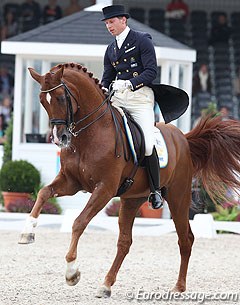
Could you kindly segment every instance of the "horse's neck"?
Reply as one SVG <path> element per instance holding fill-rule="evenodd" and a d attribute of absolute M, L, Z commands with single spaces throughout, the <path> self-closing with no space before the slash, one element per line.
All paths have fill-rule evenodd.
<path fill-rule="evenodd" d="M 99 128 L 101 129 L 106 124 L 106 120 L 108 120 L 111 118 L 111 114 L 108 108 L 109 106 L 106 100 L 107 97 L 102 94 L 104 93 L 99 92 L 98 88 L 92 88 L 92 86 L 84 86 L 84 93 L 80 88 L 79 93 L 80 98 L 78 104 L 78 110 L 74 118 L 75 122 L 79 122 L 78 125 L 79 128 L 85 128 L 87 125 Z"/>
<path fill-rule="evenodd" d="M 90 77 L 89 80 L 84 74 L 82 75 L 78 75 L 81 76 L 78 80 L 78 82 L 75 86 L 78 92 L 79 101 L 78 102 L 78 107 L 80 110 L 80 116 L 85 116 L 89 113 L 93 111 L 98 107 L 100 106 L 104 99 L 103 93 L 101 91 L 93 81 Z"/>
<path fill-rule="evenodd" d="M 76 115 L 76 120 L 88 120 L 86 121 L 92 120 L 96 118 L 103 112 L 106 107 L 106 105 L 103 105 L 105 99 L 98 96 L 90 95 L 88 96 L 83 97 L 81 102 L 78 106 L 78 111 Z"/>
<path fill-rule="evenodd" d="M 108 104 L 103 102 L 106 98 L 102 90 L 100 89 L 98 84 L 95 79 L 89 77 L 87 73 L 80 70 L 81 71 L 75 71 L 65 75 L 66 79 L 70 85 L 74 86 L 77 93 L 76 97 L 78 105 L 78 109 L 74 117 L 75 122 L 79 122 L 77 128 L 77 129 L 82 128 L 90 124 L 91 125 L 102 127 L 101 126 L 104 122 L 109 116 L 109 112 L 106 108 Z M 104 113 L 103 118 L 99 116 Z"/>

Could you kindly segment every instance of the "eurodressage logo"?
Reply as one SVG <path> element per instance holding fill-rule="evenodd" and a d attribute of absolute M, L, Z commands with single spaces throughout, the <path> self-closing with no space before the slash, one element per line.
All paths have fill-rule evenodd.
<path fill-rule="evenodd" d="M 158 301 L 194 301 L 198 303 L 199 304 L 203 304 L 208 301 L 223 301 L 221 302 L 232 301 L 236 302 L 240 299 L 239 297 L 239 293 L 230 292 L 226 293 L 223 292 L 219 293 L 192 292 L 186 292 L 184 293 L 168 291 L 167 292 L 153 291 L 145 291 L 142 287 L 138 289 L 133 288 L 131 291 L 127 291 L 126 296 L 126 298 L 130 301 L 134 300 L 143 301 L 157 300 Z"/>

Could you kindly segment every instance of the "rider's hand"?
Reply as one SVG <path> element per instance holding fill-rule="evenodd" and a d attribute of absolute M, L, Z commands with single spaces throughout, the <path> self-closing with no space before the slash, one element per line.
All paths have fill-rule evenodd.
<path fill-rule="evenodd" d="M 109 91 L 109 89 L 105 87 L 102 87 L 102 91 L 103 89 L 107 94 Z"/>
<path fill-rule="evenodd" d="M 123 92 L 128 89 L 130 90 L 132 89 L 132 85 L 130 81 L 128 80 L 118 80 L 114 81 L 114 82 L 112 87 L 114 91 L 119 92 Z"/>

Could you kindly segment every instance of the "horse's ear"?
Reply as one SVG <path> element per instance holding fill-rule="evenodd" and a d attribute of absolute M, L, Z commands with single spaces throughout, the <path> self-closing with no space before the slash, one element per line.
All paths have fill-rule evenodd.
<path fill-rule="evenodd" d="M 41 80 L 42 76 L 36 72 L 33 68 L 28 68 L 29 71 L 33 79 L 37 81 L 39 83 L 41 83 Z"/>
<path fill-rule="evenodd" d="M 64 65 L 62 65 L 60 69 L 55 72 L 56 79 L 61 79 L 63 77 Z"/>

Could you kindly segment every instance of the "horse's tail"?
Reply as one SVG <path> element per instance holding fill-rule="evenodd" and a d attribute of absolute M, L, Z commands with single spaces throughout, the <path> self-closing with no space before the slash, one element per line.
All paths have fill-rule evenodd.
<path fill-rule="evenodd" d="M 226 187 L 232 188 L 235 191 L 240 189 L 240 179 L 239 175 L 240 171 L 240 122 L 236 120 L 222 120 L 221 116 L 212 117 L 208 116 L 201 119 L 198 125 L 185 135 L 188 141 L 194 170 L 194 176 L 200 179 L 205 189 L 213 201 L 217 199 L 226 199 Z"/>

